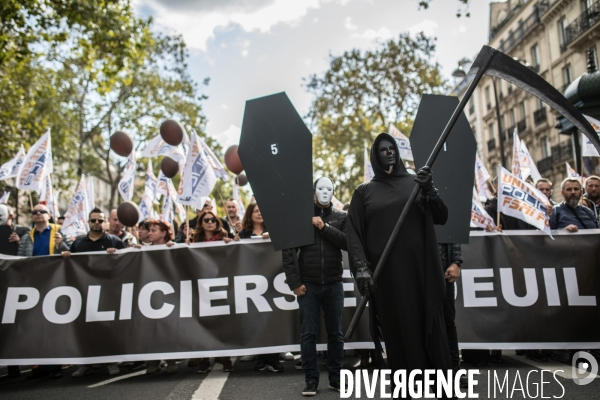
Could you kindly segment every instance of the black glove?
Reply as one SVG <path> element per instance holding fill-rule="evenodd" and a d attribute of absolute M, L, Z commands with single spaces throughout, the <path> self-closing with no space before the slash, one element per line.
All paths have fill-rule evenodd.
<path fill-rule="evenodd" d="M 375 283 L 373 279 L 371 270 L 365 262 L 361 260 L 354 261 L 354 270 L 353 272 L 355 281 L 361 295 L 364 296 L 368 293 L 372 295 L 375 290 Z"/>
<path fill-rule="evenodd" d="M 422 193 L 426 195 L 433 194 L 437 194 L 433 184 L 432 172 L 429 166 L 425 166 L 420 168 L 414 180 L 420 184 Z"/>

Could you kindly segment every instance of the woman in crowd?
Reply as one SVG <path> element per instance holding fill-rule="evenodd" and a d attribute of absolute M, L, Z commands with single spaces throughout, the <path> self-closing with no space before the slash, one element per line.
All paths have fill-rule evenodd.
<path fill-rule="evenodd" d="M 243 239 L 250 238 L 254 236 L 261 236 L 265 239 L 269 238 L 269 235 L 266 231 L 265 225 L 259 208 L 256 203 L 252 203 L 248 205 L 242 221 L 243 229 L 239 233 L 239 238 Z"/>
<path fill-rule="evenodd" d="M 149 233 L 149 220 L 144 220 L 138 224 L 138 243 L 142 244 L 149 243 L 150 241 L 148 237 Z"/>
<path fill-rule="evenodd" d="M 222 221 L 211 211 L 204 211 L 199 215 L 194 236 L 193 237 L 193 242 L 209 242 L 223 240 L 226 244 L 233 239 L 233 236 L 228 233 L 223 227 Z"/>
<path fill-rule="evenodd" d="M 202 242 L 208 242 L 223 241 L 226 243 L 230 242 L 232 239 L 223 227 L 222 222 L 213 212 L 208 210 L 200 213 L 193 238 L 193 243 Z M 198 362 L 197 373 L 207 373 L 211 368 L 209 358 L 203 358 L 199 360 L 193 359 L 188 362 L 188 366 L 193 366 Z M 223 372 L 229 372 L 233 371 L 232 361 L 230 357 L 220 357 L 215 358 L 215 362 L 220 362 L 223 366 Z"/>
<path fill-rule="evenodd" d="M 266 231 L 266 229 L 262 215 L 258 206 L 256 203 L 250 203 L 246 209 L 242 222 L 243 229 L 239 233 L 236 238 L 246 239 L 254 237 L 261 237 L 264 239 L 268 239 L 269 235 Z M 268 370 L 274 372 L 283 372 L 284 368 L 279 359 L 279 354 L 275 353 L 273 354 L 262 354 L 258 356 L 258 360 L 254 368 L 255 370 L 259 371 Z"/>
<path fill-rule="evenodd" d="M 179 228 L 181 232 L 180 233 L 180 234 L 176 236 L 175 242 L 178 243 L 186 243 L 186 242 L 188 235 L 188 227 L 187 223 L 182 223 Z M 190 235 L 193 236 L 193 235 L 190 231 Z"/>
<path fill-rule="evenodd" d="M 173 238 L 173 232 L 169 223 L 157 220 L 152 220 L 152 219 L 147 222 L 149 228 L 148 235 L 148 240 L 150 245 L 166 245 L 170 247 L 174 245 Z M 155 374 L 161 370 L 161 360 L 155 360 L 153 361 L 147 361 L 147 367 L 146 374 Z M 167 374 L 177 373 L 177 367 L 176 360 L 167 360 Z"/>

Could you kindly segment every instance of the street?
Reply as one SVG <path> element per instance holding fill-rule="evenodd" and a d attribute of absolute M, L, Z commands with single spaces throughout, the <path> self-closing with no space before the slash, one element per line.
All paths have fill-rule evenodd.
<path fill-rule="evenodd" d="M 63 369 L 64 378 L 55 380 L 45 378 L 34 380 L 25 380 L 28 372 L 15 379 L 8 379 L 6 367 L 0 367 L 0 399 L 129 399 L 166 399 L 170 400 L 211 399 L 267 399 L 302 399 L 301 391 L 304 387 L 303 372 L 294 368 L 295 361 L 282 362 L 286 369 L 283 373 L 257 372 L 253 370 L 254 362 L 241 362 L 238 357 L 234 362 L 234 372 L 224 374 L 219 363 L 209 374 L 197 374 L 194 368 L 186 367 L 187 359 L 178 362 L 179 370 L 177 374 L 166 374 L 165 369 L 159 374 L 147 376 L 143 370 L 132 372 L 123 367 L 121 374 L 110 377 L 104 367 L 96 369 L 93 374 L 77 379 L 69 377 L 77 368 L 73 366 Z M 521 356 L 516 356 L 514 351 L 506 351 L 502 363 L 481 369 L 475 391 L 483 399 L 491 398 L 506 399 L 553 398 L 576 399 L 600 399 L 600 379 L 584 386 L 577 386 L 570 377 L 572 370 L 570 365 L 555 360 L 564 358 L 566 352 L 558 352 L 552 361 L 544 363 L 531 361 Z M 338 399 L 341 394 L 328 388 L 326 368 L 320 359 L 321 383 L 316 397 L 320 399 Z M 507 375 L 507 381 L 502 389 L 496 384 L 494 397 L 494 386 L 490 386 L 488 396 L 488 373 L 493 382 L 494 371 L 500 386 Z M 344 367 L 349 367 L 359 359 L 348 351 Z M 543 394 L 541 391 L 540 368 L 551 371 L 544 374 Z M 556 373 L 555 378 L 552 373 L 557 369 L 565 371 Z M 472 368 L 468 364 L 463 363 L 462 368 Z M 363 387 L 361 398 L 367 398 Z M 31 367 L 21 367 L 21 371 L 27 371 Z"/>

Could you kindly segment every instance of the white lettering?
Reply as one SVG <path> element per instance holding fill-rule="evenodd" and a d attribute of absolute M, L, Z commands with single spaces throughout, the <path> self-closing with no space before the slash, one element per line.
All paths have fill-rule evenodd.
<path fill-rule="evenodd" d="M 180 281 L 180 318 L 192 318 L 192 283 L 191 279 L 186 281 Z"/>
<path fill-rule="evenodd" d="M 555 268 L 544 268 L 543 271 L 544 280 L 547 297 L 548 305 L 551 306 L 561 306 L 556 273 Z"/>
<path fill-rule="evenodd" d="M 132 283 L 122 284 L 120 307 L 119 316 L 119 320 L 128 320 L 132 318 L 133 300 L 133 296 L 134 284 Z"/>
<path fill-rule="evenodd" d="M 199 317 L 222 315 L 230 315 L 230 305 L 214 306 L 211 305 L 212 300 L 218 300 L 227 299 L 227 291 L 223 290 L 210 292 L 211 287 L 228 286 L 228 278 L 224 276 L 224 278 L 198 279 L 199 297 Z"/>
<path fill-rule="evenodd" d="M 477 298 L 477 291 L 494 291 L 493 282 L 482 282 L 476 283 L 474 278 L 481 278 L 485 277 L 488 278 L 493 277 L 493 269 L 466 269 L 461 272 L 461 279 L 463 286 L 464 307 L 497 307 L 497 297 L 485 297 Z"/>
<path fill-rule="evenodd" d="M 86 322 L 107 321 L 115 321 L 115 311 L 99 311 L 99 305 L 101 290 L 101 285 L 92 285 L 88 287 L 88 292 L 86 306 Z"/>
<path fill-rule="evenodd" d="M 353 376 L 351 371 L 344 369 L 340 369 L 340 398 L 348 398 L 352 395 L 354 383 L 353 380 Z"/>
<path fill-rule="evenodd" d="M 174 289 L 169 283 L 160 281 L 154 281 L 146 284 L 140 291 L 138 299 L 138 306 L 142 314 L 146 317 L 152 319 L 161 319 L 166 317 L 171 314 L 175 307 L 174 305 L 165 302 L 160 309 L 154 309 L 151 304 L 151 299 L 153 292 L 160 291 L 165 295 L 174 293 Z"/>
<path fill-rule="evenodd" d="M 49 321 L 56 324 L 66 324 L 74 321 L 80 314 L 82 307 L 82 298 L 80 293 L 76 288 L 67 286 L 62 286 L 50 290 L 45 297 L 43 302 L 42 309 L 44 317 Z M 70 307 L 68 312 L 64 314 L 58 314 L 56 311 L 56 303 L 59 297 L 66 296 L 70 298 Z"/>
<path fill-rule="evenodd" d="M 538 288 L 536 278 L 535 269 L 531 268 L 523 268 L 523 271 L 525 280 L 526 294 L 522 297 L 517 296 L 515 292 L 513 273 L 511 268 L 500 268 L 500 274 L 502 293 L 506 301 L 511 305 L 518 307 L 527 307 L 532 305 L 538 300 Z"/>
<path fill-rule="evenodd" d="M 248 300 L 252 300 L 259 312 L 269 312 L 273 310 L 264 296 L 268 288 L 268 281 L 263 275 L 245 275 L 243 276 L 235 276 L 234 279 L 235 301 L 236 314 L 248 313 Z M 252 289 L 248 289 L 248 284 L 253 284 L 256 286 Z"/>
<path fill-rule="evenodd" d="M 29 287 L 20 287 L 14 288 L 10 287 L 7 289 L 6 300 L 3 313 L 2 324 L 10 324 L 15 322 L 17 310 L 27 310 L 35 307 L 38 303 L 41 295 L 37 289 Z M 25 296 L 24 301 L 19 301 L 20 296 Z"/>
<path fill-rule="evenodd" d="M 564 268 L 563 272 L 567 291 L 567 296 L 568 302 L 570 306 L 596 306 L 596 296 L 580 296 L 575 268 Z"/>
<path fill-rule="evenodd" d="M 388 387 L 391 383 L 390 377 L 391 375 L 391 370 L 387 369 L 383 369 L 382 371 L 381 369 L 380 384 L 380 398 L 391 398 L 391 393 L 387 392 Z"/>
<path fill-rule="evenodd" d="M 293 293 L 289 288 L 286 281 L 285 273 L 279 273 L 275 278 L 273 282 L 274 287 L 276 291 L 284 295 L 290 296 L 294 297 L 292 301 L 288 301 L 285 296 L 278 297 L 274 297 L 273 301 L 276 307 L 282 310 L 286 311 L 298 309 L 299 307 L 296 297 Z"/>

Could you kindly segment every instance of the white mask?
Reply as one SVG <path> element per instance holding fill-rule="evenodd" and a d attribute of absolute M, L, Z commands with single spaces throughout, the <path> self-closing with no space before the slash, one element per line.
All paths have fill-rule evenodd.
<path fill-rule="evenodd" d="M 7 225 L 8 220 L 9 216 L 9 213 L 7 208 L 6 205 L 0 205 L 0 225 Z"/>
<path fill-rule="evenodd" d="M 318 181 L 315 187 L 315 192 L 317 199 L 318 203 L 323 206 L 326 206 L 330 204 L 334 193 L 332 181 L 328 178 L 322 178 L 318 180 Z"/>

